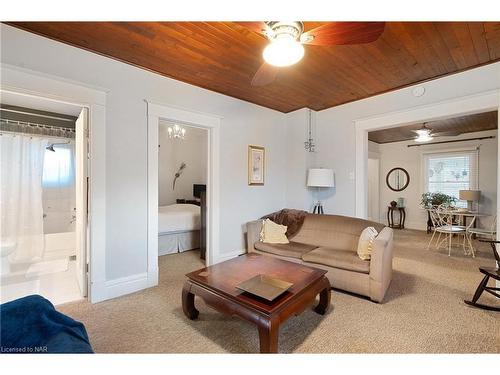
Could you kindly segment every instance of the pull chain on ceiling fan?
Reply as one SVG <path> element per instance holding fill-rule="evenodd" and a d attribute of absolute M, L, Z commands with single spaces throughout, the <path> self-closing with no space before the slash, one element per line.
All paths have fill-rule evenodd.
<path fill-rule="evenodd" d="M 359 44 L 369 43 L 378 39 L 383 32 L 385 26 L 385 22 L 331 22 L 305 32 L 303 22 L 297 21 L 270 21 L 268 22 L 239 22 L 239 24 L 267 38 L 270 42 L 263 51 L 264 62 L 254 76 L 251 82 L 252 86 L 264 86 L 274 81 L 280 67 L 290 66 L 300 61 L 304 55 L 304 45 L 316 45 L 321 46 Z"/>

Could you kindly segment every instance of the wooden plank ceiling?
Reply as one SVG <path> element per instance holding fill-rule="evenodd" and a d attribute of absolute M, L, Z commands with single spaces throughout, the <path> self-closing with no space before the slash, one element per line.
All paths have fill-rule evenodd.
<path fill-rule="evenodd" d="M 263 87 L 250 86 L 251 79 L 263 61 L 261 52 L 267 43 L 266 39 L 244 27 L 231 22 L 14 22 L 9 24 L 50 38 L 144 68 L 178 80 L 287 113 L 305 107 L 318 110 L 361 99 L 416 83 L 500 60 L 500 22 L 389 22 L 380 38 L 375 42 L 363 45 L 323 46 L 305 46 L 305 55 L 302 61 L 293 66 L 281 69 L 275 82 Z M 306 31 L 321 24 L 305 22 Z"/>
<path fill-rule="evenodd" d="M 483 113 L 458 117 L 426 123 L 426 127 L 432 129 L 434 133 L 448 132 L 452 131 L 462 134 L 488 130 L 497 129 L 498 125 L 498 111 L 492 111 Z M 368 140 L 378 143 L 387 143 L 403 141 L 415 139 L 416 135 L 413 131 L 422 127 L 423 123 L 418 123 L 407 126 L 370 132 L 368 134 Z"/>

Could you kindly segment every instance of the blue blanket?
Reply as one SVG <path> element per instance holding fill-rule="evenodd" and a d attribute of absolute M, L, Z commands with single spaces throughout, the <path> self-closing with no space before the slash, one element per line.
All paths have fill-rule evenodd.
<path fill-rule="evenodd" d="M 0 353 L 93 353 L 86 330 L 83 324 L 55 310 L 51 302 L 38 295 L 31 295 L 0 305 Z"/>

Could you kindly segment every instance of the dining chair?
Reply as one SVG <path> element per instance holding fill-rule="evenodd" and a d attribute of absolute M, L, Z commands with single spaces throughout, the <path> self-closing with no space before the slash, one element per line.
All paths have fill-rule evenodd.
<path fill-rule="evenodd" d="M 439 249 L 445 241 L 447 242 L 448 252 L 448 256 L 451 256 L 452 239 L 454 235 L 460 236 L 461 234 L 463 237 L 462 246 L 465 254 L 467 254 L 466 245 L 465 247 L 466 239 L 466 227 L 459 225 L 454 225 L 453 218 L 453 213 L 449 210 L 449 206 L 441 205 L 436 208 L 436 214 L 438 221 L 438 225 L 436 229 L 435 228 L 436 232 L 444 234 L 446 237 L 439 242 L 439 236 L 438 241 L 436 248 Z"/>
<path fill-rule="evenodd" d="M 494 215 L 491 225 L 487 228 L 473 228 L 472 226 L 468 226 L 466 231 L 466 235 L 467 241 L 473 257 L 475 257 L 475 250 L 473 244 L 472 238 L 474 235 L 484 237 L 492 241 L 496 239 L 496 237 L 497 215 Z M 473 220 L 475 220 L 475 216 Z"/>
<path fill-rule="evenodd" d="M 430 241 L 429 241 L 427 246 L 427 250 L 429 250 L 432 243 L 436 235 L 438 232 L 438 236 L 435 243 L 439 243 L 440 237 L 441 237 L 441 233 L 436 230 L 440 226 L 440 222 L 436 211 L 437 211 L 436 207 L 433 207 L 428 209 L 429 215 L 432 225 L 432 230 L 433 232 Z"/>

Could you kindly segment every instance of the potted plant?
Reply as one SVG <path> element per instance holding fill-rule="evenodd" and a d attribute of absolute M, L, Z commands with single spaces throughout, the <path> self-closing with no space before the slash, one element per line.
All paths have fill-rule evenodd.
<path fill-rule="evenodd" d="M 429 208 L 438 206 L 442 204 L 452 206 L 457 200 L 457 198 L 443 193 L 438 192 L 432 193 L 428 192 L 423 194 L 422 193 L 421 204 L 424 208 Z"/>

